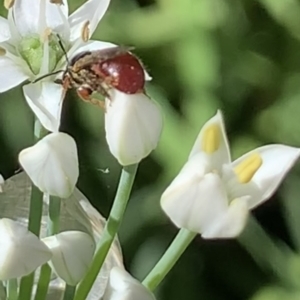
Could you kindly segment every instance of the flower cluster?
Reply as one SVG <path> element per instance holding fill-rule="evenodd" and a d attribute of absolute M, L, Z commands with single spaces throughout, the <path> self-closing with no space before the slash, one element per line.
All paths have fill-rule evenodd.
<path fill-rule="evenodd" d="M 258 148 L 244 155 L 240 158 L 232 162 L 222 115 L 220 111 L 204 125 L 198 136 L 186 163 L 178 175 L 162 195 L 161 202 L 162 208 L 178 228 L 185 228 L 201 234 L 203 238 L 232 238 L 238 236 L 245 227 L 249 211 L 270 198 L 277 188 L 287 173 L 299 157 L 300 149 L 283 145 L 269 145 Z"/>
<path fill-rule="evenodd" d="M 94 285 L 94 262 L 100 262 L 98 272 L 105 264 L 106 254 L 115 250 L 116 236 L 130 193 L 138 163 L 156 148 L 162 131 L 163 119 L 159 106 L 147 95 L 143 87 L 132 93 L 128 93 L 118 88 L 118 84 L 98 83 L 105 85 L 105 99 L 102 103 L 104 108 L 106 137 L 110 151 L 122 166 L 125 179 L 121 177 L 120 184 L 115 201 L 123 201 L 114 206 L 104 228 L 101 217 L 88 201 L 71 200 L 77 192 L 75 188 L 79 175 L 77 145 L 72 137 L 59 131 L 62 105 L 66 90 L 64 85 L 55 83 L 55 79 L 63 74 L 76 82 L 69 73 L 69 61 L 81 52 L 102 50 L 116 46 L 110 43 L 89 40 L 109 5 L 109 0 L 89 0 L 76 11 L 69 16 L 67 0 L 15 0 L 8 3 L 8 20 L 1 17 L 0 48 L 0 65 L 8 71 L 0 79 L 0 93 L 10 89 L 27 80 L 23 88 L 24 97 L 40 123 L 49 133 L 39 135 L 34 145 L 21 151 L 19 155 L 19 162 L 41 196 L 48 206 L 48 230 L 46 238 L 33 230 L 29 231 L 17 221 L 7 217 L 0 219 L 0 280 L 7 281 L 28 275 L 45 265 L 49 265 L 52 271 L 69 287 L 84 297 L 90 292 L 84 285 L 86 277 L 90 288 Z M 271 145 L 258 148 L 232 162 L 222 114 L 219 110 L 202 128 L 185 165 L 161 197 L 161 207 L 175 225 L 184 229 L 181 238 L 187 232 L 186 241 L 190 242 L 197 232 L 204 238 L 233 238 L 238 236 L 245 227 L 250 210 L 269 199 L 300 155 L 300 149 L 283 145 Z M 109 274 L 100 295 L 97 291 L 96 299 L 111 300 L 155 300 L 154 294 L 147 288 L 148 278 L 143 285 L 123 269 L 119 248 L 117 258 L 108 268 Z M 80 230 L 63 231 L 55 222 L 60 219 L 61 203 L 83 227 L 88 228 L 87 233 Z M 165 271 L 158 268 L 160 274 L 154 274 L 152 286 L 157 286 Z M 140 72 L 147 81 L 151 79 L 141 64 Z M 5 182 L 0 174 L 0 193 L 5 187 Z M 127 70 L 135 67 L 126 65 Z M 31 190 L 34 199 L 34 186 Z M 85 83 L 79 88 L 86 88 Z"/>

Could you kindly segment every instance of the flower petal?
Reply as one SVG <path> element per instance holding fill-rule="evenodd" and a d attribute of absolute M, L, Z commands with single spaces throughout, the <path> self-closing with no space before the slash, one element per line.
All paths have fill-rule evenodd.
<path fill-rule="evenodd" d="M 16 26 L 19 32 L 23 36 L 28 36 L 34 34 L 39 34 L 44 31 L 48 27 L 53 29 L 64 24 L 63 16 L 67 17 L 68 11 L 68 6 L 67 1 L 64 0 L 64 4 L 59 6 L 59 5 L 52 3 L 48 0 L 16 0 L 13 7 L 13 13 Z M 61 10 L 61 13 L 58 11 Z"/>
<path fill-rule="evenodd" d="M 69 23 L 71 28 L 71 42 L 81 37 L 83 26 L 89 21 L 89 26 L 90 36 L 92 35 L 98 24 L 104 15 L 109 5 L 110 0 L 90 0 L 85 3 L 78 9 L 74 13 L 70 15 L 69 19 Z"/>
<path fill-rule="evenodd" d="M 255 207 L 270 198 L 284 178 L 287 173 L 294 164 L 300 155 L 300 149 L 283 145 L 277 144 L 279 145 L 270 145 L 258 148 L 244 155 L 232 163 L 233 168 L 249 157 L 254 153 L 258 153 L 261 157 L 262 161 L 262 165 L 256 172 L 253 177 L 251 181 L 257 185 L 260 191 L 260 197 L 252 197 L 249 204 L 249 208 L 251 209 Z"/>
<path fill-rule="evenodd" d="M 222 178 L 223 181 L 226 186 L 227 193 L 229 201 L 246 196 L 248 197 L 248 201 L 247 202 L 249 206 L 252 200 L 253 199 L 261 198 L 261 194 L 262 194 L 260 189 L 255 182 L 254 182 L 250 180 L 249 182 L 245 183 L 240 183 L 238 179 L 238 177 L 232 168 L 232 167 L 231 163 L 230 165 L 223 165 Z"/>
<path fill-rule="evenodd" d="M 4 42 L 10 39 L 11 35 L 8 21 L 4 18 L 0 16 L 0 42 Z"/>
<path fill-rule="evenodd" d="M 163 124 L 162 115 L 160 109 L 156 103 L 143 94 L 127 94 L 114 90 L 113 94 L 106 107 L 105 121 L 106 137 L 111 153 L 116 157 L 120 164 L 124 166 L 140 162 L 143 158 L 150 154 L 150 152 L 156 148 L 161 134 Z"/>
<path fill-rule="evenodd" d="M 161 200 L 161 207 L 177 227 L 189 229 L 191 231 L 201 233 L 207 228 L 208 228 L 220 218 L 227 210 L 227 198 L 226 191 L 218 174 L 205 172 L 206 159 L 202 153 L 199 154 L 192 157 L 186 164 L 179 174 L 163 194 Z"/>
<path fill-rule="evenodd" d="M 42 124 L 47 130 L 55 132 L 59 130 L 61 114 L 62 105 L 65 92 L 62 86 L 49 81 L 39 82 L 32 84 L 25 85 L 23 88 L 24 95 L 26 99 L 28 104 Z"/>
<path fill-rule="evenodd" d="M 223 216 L 217 219 L 215 223 L 212 223 L 211 226 L 207 227 L 205 231 L 203 232 L 202 237 L 208 239 L 232 238 L 236 237 L 241 233 L 244 228 L 246 224 L 249 213 L 248 207 L 247 203 L 248 197 L 242 197 L 244 198 L 239 198 L 232 201 L 227 211 L 223 215 Z"/>
<path fill-rule="evenodd" d="M 6 71 L 0 72 L 0 93 L 8 90 L 17 86 L 24 81 L 30 77 L 25 73 L 21 67 L 17 65 L 14 61 L 5 56 L 1 56 L 0 59 L 0 69 Z"/>
<path fill-rule="evenodd" d="M 65 231 L 53 236 L 48 237 L 43 239 L 45 243 L 51 250 L 53 254 L 50 265 L 54 270 L 57 275 L 65 281 L 68 285 L 74 286 L 81 280 L 87 271 L 92 261 L 96 246 L 94 241 L 92 237 L 88 234 L 83 232 L 77 231 Z"/>
<path fill-rule="evenodd" d="M 79 175 L 77 150 L 75 141 L 72 137 L 64 133 L 51 133 L 45 137 L 33 146 L 20 151 L 19 158 L 20 163 L 32 181 L 39 189 L 45 193 L 62 198 L 66 198 L 70 196 L 73 191 Z"/>
<path fill-rule="evenodd" d="M 123 269 L 119 267 L 115 267 L 110 271 L 109 281 L 104 295 L 103 300 L 156 300 L 153 294 L 137 280 L 134 278 L 127 272 Z"/>
<path fill-rule="evenodd" d="M 217 114 L 204 124 L 198 136 L 190 154 L 189 159 L 198 153 L 203 151 L 210 152 L 212 169 L 216 169 L 220 171 L 223 164 L 226 164 L 231 162 L 229 147 L 226 134 L 225 129 L 224 123 L 221 111 L 218 111 Z M 211 148 L 212 145 L 213 149 L 203 149 L 208 147 Z"/>
<path fill-rule="evenodd" d="M 52 254 L 51 252 L 43 242 L 38 239 L 38 237 L 16 222 L 10 219 L 4 218 L 0 220 L 0 237 L 1 235 L 0 244 L 0 280 L 7 280 L 12 278 L 16 278 L 27 275 L 46 262 L 51 258 Z"/>
<path fill-rule="evenodd" d="M 99 41 L 95 41 L 91 40 L 83 45 L 84 46 L 78 47 L 76 45 L 68 51 L 68 57 L 70 57 L 70 59 L 76 55 L 83 52 L 90 51 L 100 50 L 108 48 L 115 47 L 116 45 L 112 43 L 108 42 Z"/>

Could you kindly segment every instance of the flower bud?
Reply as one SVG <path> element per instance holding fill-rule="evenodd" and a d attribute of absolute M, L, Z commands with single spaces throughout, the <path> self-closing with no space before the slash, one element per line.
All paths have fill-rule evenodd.
<path fill-rule="evenodd" d="M 106 137 L 111 153 L 116 157 L 120 164 L 124 166 L 138 163 L 144 158 L 149 155 L 151 151 L 155 149 L 158 143 L 161 134 L 163 123 L 162 115 L 158 105 L 144 94 L 143 93 L 133 94 L 127 94 L 114 90 L 111 95 L 111 99 L 107 100 L 105 120 Z"/>
<path fill-rule="evenodd" d="M 123 269 L 119 267 L 115 267 L 110 271 L 109 281 L 104 295 L 103 300 L 156 300 L 153 294 L 137 280 L 134 278 L 127 272 Z"/>
<path fill-rule="evenodd" d="M 95 249 L 95 243 L 92 237 L 88 234 L 83 232 L 77 231 L 65 231 L 53 236 L 48 237 L 43 239 L 45 243 L 51 250 L 53 254 L 50 264 L 52 268 L 58 276 L 64 280 L 68 284 L 74 286 L 81 280 L 86 273 L 89 267 L 92 260 Z"/>
<path fill-rule="evenodd" d="M 70 196 L 73 191 L 79 175 L 78 162 L 78 158 L 76 144 L 73 138 L 66 134 L 58 132 L 60 133 L 51 133 L 45 137 L 33 146 L 20 151 L 19 158 L 20 163 L 32 181 L 42 192 L 62 198 L 66 198 Z"/>
<path fill-rule="evenodd" d="M 0 280 L 6 280 L 21 277 L 29 274 L 48 261 L 51 257 L 52 253 L 44 243 L 38 239 L 38 237 L 16 222 L 10 219 L 4 218 L 0 220 Z"/>

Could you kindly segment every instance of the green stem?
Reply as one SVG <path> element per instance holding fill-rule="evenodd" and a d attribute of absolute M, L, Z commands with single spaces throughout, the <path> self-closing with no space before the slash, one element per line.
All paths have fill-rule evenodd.
<path fill-rule="evenodd" d="M 32 185 L 31 192 L 31 196 L 29 212 L 29 217 L 28 230 L 35 234 L 35 235 L 39 236 L 40 232 L 42 215 L 43 203 L 43 194 L 36 186 Z"/>
<path fill-rule="evenodd" d="M 181 229 L 165 253 L 155 266 L 147 276 L 142 283 L 146 287 L 150 290 L 153 291 L 161 282 L 173 267 L 186 249 L 195 237 L 198 234 L 185 229 Z"/>
<path fill-rule="evenodd" d="M 30 231 L 39 237 L 40 232 L 42 215 L 43 205 L 43 193 L 36 187 L 32 183 L 30 204 L 28 222 L 28 230 Z M 30 300 L 31 298 L 32 288 L 34 280 L 34 272 L 26 276 L 22 277 L 20 284 L 19 295 L 18 300 Z M 37 141 L 41 138 L 47 133 L 37 118 L 34 125 L 34 140 Z"/>
<path fill-rule="evenodd" d="M 32 185 L 31 194 L 30 206 L 29 213 L 29 217 L 28 230 L 35 234 L 35 235 L 39 236 L 40 231 L 42 214 L 43 202 L 43 194 L 36 186 Z M 34 278 L 34 272 L 26 276 L 22 277 L 20 284 L 19 296 L 18 299 L 21 300 L 30 300 L 31 298 L 32 289 Z"/>
<path fill-rule="evenodd" d="M 75 293 L 76 289 L 76 286 L 71 286 L 66 284 L 64 295 L 64 296 L 63 300 L 73 300 L 74 298 Z"/>
<path fill-rule="evenodd" d="M 49 206 L 48 218 L 47 227 L 47 235 L 50 236 L 59 233 L 60 223 L 60 213 L 61 203 L 61 199 L 57 197 L 52 196 L 50 197 Z"/>
<path fill-rule="evenodd" d="M 35 297 L 34 299 L 37 300 L 45 299 L 47 295 L 51 277 L 51 269 L 49 265 L 48 264 L 44 264 L 41 268 L 41 270 L 38 283 L 36 292 Z"/>
<path fill-rule="evenodd" d="M 243 233 L 238 237 L 238 241 L 249 253 L 252 257 L 262 269 L 270 271 L 282 281 L 280 282 L 290 285 L 291 283 L 289 276 L 288 267 L 289 258 L 292 254 L 288 248 L 282 244 L 277 243 L 273 240 L 270 237 L 264 230 L 254 217 L 250 217 L 247 225 Z"/>
<path fill-rule="evenodd" d="M 8 279 L 7 288 L 7 300 L 16 300 L 18 298 L 18 294 L 17 289 L 18 291 L 18 286 L 17 279 L 10 279 L 9 281 Z"/>
<path fill-rule="evenodd" d="M 60 228 L 60 217 L 61 199 L 57 197 L 51 196 L 50 196 L 48 212 L 47 231 L 47 235 L 50 236 L 58 233 Z M 44 264 L 41 268 L 41 270 L 36 292 L 34 300 L 42 300 L 46 298 L 50 282 L 51 276 L 51 269 L 48 264 Z"/>
<path fill-rule="evenodd" d="M 113 205 L 110 214 L 103 231 L 102 236 L 97 246 L 97 249 L 92 263 L 85 277 L 78 286 L 74 300 L 84 300 L 87 296 L 102 266 L 104 262 L 108 252 L 112 244 L 120 226 L 128 201 L 135 177 L 138 165 L 136 163 L 135 165 L 127 166 L 123 168 L 119 184 Z"/>

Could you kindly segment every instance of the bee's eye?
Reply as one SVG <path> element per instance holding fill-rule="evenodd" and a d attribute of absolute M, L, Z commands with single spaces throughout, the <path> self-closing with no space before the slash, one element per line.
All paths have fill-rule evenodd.
<path fill-rule="evenodd" d="M 81 58 L 87 55 L 91 54 L 91 52 L 89 51 L 84 51 L 82 52 L 81 52 L 77 54 L 73 57 L 72 58 L 70 61 L 70 66 L 73 66 L 76 62 L 77 61 Z"/>

